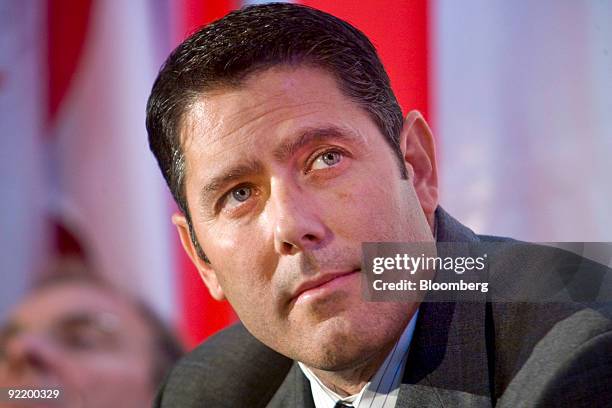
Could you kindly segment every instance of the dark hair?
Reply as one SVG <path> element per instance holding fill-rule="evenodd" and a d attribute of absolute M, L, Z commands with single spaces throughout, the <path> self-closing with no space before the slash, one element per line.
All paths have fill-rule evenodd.
<path fill-rule="evenodd" d="M 342 91 L 370 114 L 398 159 L 402 178 L 408 178 L 399 146 L 399 137 L 403 122 L 402 112 L 391 88 L 388 76 L 372 44 L 363 33 L 346 22 L 324 12 L 305 6 L 283 3 L 250 6 L 233 12 L 196 32 L 176 48 L 165 62 L 154 84 L 148 101 L 146 122 L 150 148 L 156 157 L 164 177 L 177 203 L 187 219 L 192 239 L 200 256 L 206 259 L 195 237 L 192 226 L 184 189 L 185 159 L 181 144 L 180 132 L 184 114 L 202 93 L 218 88 L 239 86 L 248 75 L 278 65 L 308 64 L 323 68 L 334 75 Z"/>

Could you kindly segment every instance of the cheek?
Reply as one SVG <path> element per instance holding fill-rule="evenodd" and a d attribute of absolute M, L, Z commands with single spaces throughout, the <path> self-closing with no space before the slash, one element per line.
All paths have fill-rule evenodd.
<path fill-rule="evenodd" d="M 224 276 L 230 276 L 237 272 L 257 269 L 268 264 L 269 252 L 269 244 L 260 226 L 255 223 L 247 225 L 226 225 L 222 228 L 211 228 L 205 239 L 205 243 L 202 244 L 204 252 L 208 254 L 214 268 Z M 252 276 L 259 276 L 259 273 L 249 275 Z"/>
<path fill-rule="evenodd" d="M 248 225 L 231 225 L 217 231 L 212 227 L 210 237 L 203 246 L 204 252 L 208 255 L 215 270 L 219 283 L 223 289 L 225 295 L 233 306 L 238 309 L 245 303 L 252 304 L 262 298 L 261 294 L 270 290 L 270 281 L 278 261 L 274 255 L 273 244 L 267 237 L 265 230 L 258 223 L 254 222 Z"/>
<path fill-rule="evenodd" d="M 83 367 L 76 371 L 82 373 L 91 373 L 90 378 L 85 378 L 75 373 L 75 379 L 81 378 L 84 381 L 102 381 L 116 383 L 121 383 L 126 382 L 135 385 L 141 385 L 145 383 L 148 377 L 149 368 L 145 357 L 124 354 L 118 355 L 111 355 L 105 354 L 103 355 L 80 359 L 78 366 Z"/>
<path fill-rule="evenodd" d="M 122 408 L 126 402 L 139 403 L 148 402 L 152 397 L 155 385 L 150 382 L 150 368 L 143 358 L 136 358 L 132 355 L 116 355 L 110 356 L 106 354 L 98 356 L 90 356 L 79 359 L 67 373 L 64 379 L 66 392 L 84 401 L 86 406 L 97 407 L 102 400 Z"/>
<path fill-rule="evenodd" d="M 400 227 L 403 208 L 399 181 L 380 182 L 376 177 L 362 177 L 358 182 L 353 182 L 344 186 L 334 194 L 333 199 L 336 204 L 327 208 L 333 208 L 334 213 L 328 218 L 333 221 L 336 234 L 350 241 L 384 241 L 396 239 L 396 231 Z"/>

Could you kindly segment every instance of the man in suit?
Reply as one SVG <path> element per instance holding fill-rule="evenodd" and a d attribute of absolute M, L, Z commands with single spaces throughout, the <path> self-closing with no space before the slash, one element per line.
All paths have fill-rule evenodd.
<path fill-rule="evenodd" d="M 420 298 L 402 302 L 366 302 L 361 295 L 362 242 L 474 242 L 482 239 L 455 221 L 439 207 L 434 139 L 423 117 L 414 111 L 403 117 L 382 65 L 370 41 L 354 27 L 326 13 L 292 4 L 268 4 L 239 10 L 193 34 L 170 55 L 154 84 L 147 108 L 148 141 L 182 213 L 172 217 L 183 245 L 213 297 L 229 300 L 243 323 L 211 339 L 179 364 L 160 391 L 158 402 L 161 406 L 268 406 L 272 407 L 395 406 L 515 405 L 529 400 L 547 404 L 560 394 L 577 401 L 596 392 L 598 398 L 607 398 L 611 322 L 606 311 L 580 308 L 565 303 L 552 311 L 543 306 L 495 305 L 485 302 L 421 303 Z M 549 362 L 549 344 L 560 344 Z"/>

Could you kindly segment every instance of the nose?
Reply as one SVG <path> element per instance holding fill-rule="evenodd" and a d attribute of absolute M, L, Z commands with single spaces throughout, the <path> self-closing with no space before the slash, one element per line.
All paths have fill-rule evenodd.
<path fill-rule="evenodd" d="M 26 372 L 45 373 L 51 370 L 52 362 L 56 357 L 53 356 L 57 353 L 50 341 L 43 336 L 30 333 L 21 333 L 8 340 L 4 347 L 1 366 L 4 366 L 2 371 L 6 371 L 7 375 L 20 375 Z"/>
<path fill-rule="evenodd" d="M 326 239 L 331 234 L 322 219 L 322 213 L 316 202 L 315 193 L 309 193 L 291 181 L 273 180 L 271 188 L 271 195 L 270 216 L 274 224 L 274 243 L 276 252 L 282 255 L 291 255 L 306 250 L 317 249 Z"/>

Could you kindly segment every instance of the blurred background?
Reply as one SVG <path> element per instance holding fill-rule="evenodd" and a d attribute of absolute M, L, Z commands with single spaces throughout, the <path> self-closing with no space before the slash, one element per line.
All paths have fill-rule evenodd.
<path fill-rule="evenodd" d="M 0 10 L 0 318 L 21 298 L 32 281 L 58 259 L 84 258 L 112 282 L 146 300 L 192 346 L 236 319 L 228 304 L 213 302 L 181 249 L 169 217 L 176 208 L 147 145 L 144 123 L 146 101 L 157 72 L 168 53 L 193 30 L 235 8 L 258 1 L 216 0 L 2 0 Z M 612 241 L 612 2 L 559 0 L 526 1 L 448 0 L 311 0 L 299 2 L 328 11 L 356 25 L 372 39 L 385 63 L 404 112 L 419 108 L 433 127 L 438 145 L 442 206 L 477 232 L 510 236 L 531 241 Z"/>

